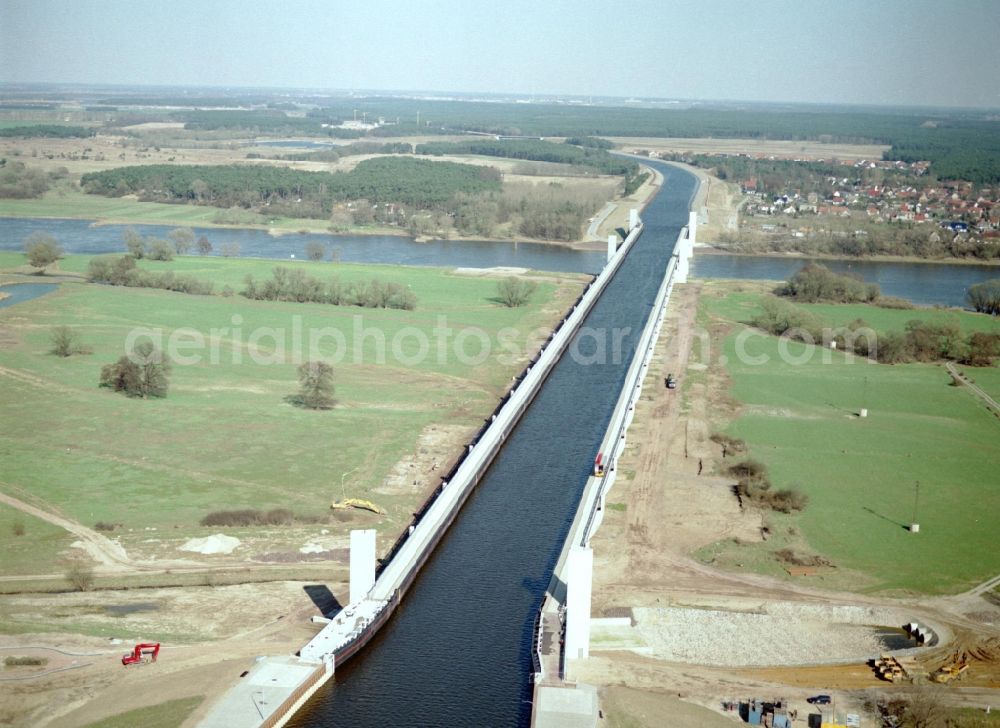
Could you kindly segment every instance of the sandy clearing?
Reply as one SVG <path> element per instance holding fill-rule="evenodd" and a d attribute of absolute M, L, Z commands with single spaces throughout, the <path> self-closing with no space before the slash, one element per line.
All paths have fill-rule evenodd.
<path fill-rule="evenodd" d="M 881 159 L 883 152 L 889 149 L 889 145 L 824 143 L 817 141 L 773 140 L 725 138 L 607 137 L 623 151 L 634 152 L 644 150 L 668 153 L 715 154 L 745 154 L 786 159 L 819 160 L 839 159 L 844 160 Z"/>

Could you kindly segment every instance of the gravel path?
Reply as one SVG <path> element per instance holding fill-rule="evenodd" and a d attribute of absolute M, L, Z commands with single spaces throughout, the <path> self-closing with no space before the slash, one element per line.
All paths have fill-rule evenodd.
<path fill-rule="evenodd" d="M 871 607 L 806 605 L 786 603 L 765 603 L 756 611 L 729 611 L 687 608 L 647 608 L 634 610 L 637 634 L 649 648 L 651 656 L 665 660 L 717 666 L 767 666 L 817 664 L 867 660 L 887 650 L 877 637 L 876 625 L 899 626 L 907 620 L 897 610 Z"/>

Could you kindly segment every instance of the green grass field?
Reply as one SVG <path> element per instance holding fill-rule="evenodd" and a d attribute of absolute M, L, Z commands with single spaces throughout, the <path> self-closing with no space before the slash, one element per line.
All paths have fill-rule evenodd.
<path fill-rule="evenodd" d="M 132 198 L 111 198 L 83 193 L 78 190 L 54 189 L 37 199 L 12 200 L 8 199 L 0 200 L 0 216 L 23 217 L 97 219 L 108 223 L 142 223 L 208 227 L 217 226 L 212 222 L 222 210 L 217 207 L 182 204 L 170 204 L 140 201 Z M 329 224 L 321 219 L 276 217 L 269 218 L 260 225 L 246 224 L 239 227 L 267 227 L 291 232 L 306 229 L 325 231 Z"/>
<path fill-rule="evenodd" d="M 960 366 L 959 369 L 988 394 L 998 401 L 1000 401 L 1000 368 L 996 367 L 988 368 L 980 368 Z"/>
<path fill-rule="evenodd" d="M 123 713 L 89 724 L 84 728 L 133 728 L 138 725 L 147 728 L 178 728 L 199 705 L 204 699 L 204 695 L 190 698 L 177 699 Z"/>
<path fill-rule="evenodd" d="M 523 362 L 497 362 L 497 333 L 505 327 L 519 330 L 521 344 L 536 327 L 551 327 L 579 292 L 582 284 L 542 282 L 530 306 L 508 309 L 494 302 L 496 280 L 457 276 L 440 269 L 300 263 L 318 277 L 337 274 L 344 280 L 377 278 L 408 283 L 419 300 L 415 311 L 250 301 L 239 296 L 197 296 L 154 290 L 65 282 L 56 293 L 0 310 L 4 344 L 0 352 L 0 393 L 6 426 L 0 432 L 1 487 L 13 494 L 28 492 L 90 527 L 97 521 L 124 524 L 115 534 L 129 549 L 142 548 L 144 529 L 157 528 L 161 540 L 218 532 L 197 526 L 200 517 L 216 509 L 284 507 L 306 515 L 326 516 L 330 500 L 341 497 L 341 479 L 346 474 L 346 495 L 370 498 L 389 510 L 387 517 L 356 514 L 356 521 L 375 524 L 393 539 L 422 495 L 412 492 L 376 493 L 394 463 L 415 453 L 422 430 L 435 425 L 459 425 L 471 434 L 483 423 Z M 162 332 L 164 347 L 172 333 L 182 329 L 204 336 L 207 349 L 180 353 L 202 355 L 198 363 L 174 365 L 168 398 L 142 402 L 97 387 L 101 367 L 121 355 L 127 334 L 138 327 Z M 306 359 L 311 330 L 323 333 L 316 352 L 334 364 L 338 407 L 328 412 L 305 411 L 284 401 L 297 391 L 295 331 L 299 331 Z M 266 275 L 273 261 L 183 258 L 164 266 L 238 286 L 245 274 Z M 494 355 L 481 364 L 464 362 L 450 350 L 440 359 L 433 331 L 443 316 L 455 342 L 463 327 L 476 326 L 492 340 Z M 64 359 L 48 354 L 51 327 L 64 324 L 73 327 L 93 353 Z M 71 256 L 60 264 L 67 270 L 85 270 L 87 257 Z M 464 345 L 469 357 L 477 354 L 477 338 L 469 337 Z M 421 357 L 420 335 L 431 343 L 427 356 Z M 385 363 L 379 363 L 380 337 L 385 337 Z M 5 254 L 0 265 L 17 262 L 18 254 Z M 355 341 L 355 329 L 366 331 L 363 341 Z"/>
<path fill-rule="evenodd" d="M 804 345 L 780 341 L 756 331 L 742 343 L 743 354 L 768 361 L 761 365 L 748 363 L 737 347 L 743 327 L 737 326 L 723 344 L 734 397 L 743 405 L 742 413 L 725 431 L 749 442 L 752 456 L 768 465 L 775 488 L 798 487 L 810 496 L 810 505 L 795 517 L 770 516 L 783 526 L 798 528 L 810 549 L 829 558 L 840 567 L 869 576 L 865 589 L 944 593 L 961 591 L 1000 572 L 1000 552 L 996 548 L 996 525 L 1000 512 L 1000 492 L 996 488 L 1000 462 L 1000 422 L 963 390 L 952 386 L 943 366 L 920 364 L 887 366 L 816 349 L 807 360 Z M 718 296 L 721 286 L 707 288 L 702 303 L 711 315 L 728 320 L 745 320 L 753 302 L 749 294 Z M 745 550 L 772 551 L 774 542 L 741 548 L 740 561 L 772 573 L 781 570 L 773 562 Z M 824 316 L 849 320 L 859 314 L 874 320 L 883 310 L 847 306 L 831 308 Z M 913 517 L 915 489 L 919 480 L 919 535 L 905 530 Z M 987 317 L 962 314 L 964 327 L 992 326 Z M 791 357 L 803 357 L 801 364 L 783 361 L 782 349 Z M 856 416 L 862 406 L 870 410 L 867 419 Z M 708 550 L 727 561 L 719 548 Z"/>
<path fill-rule="evenodd" d="M 60 553 L 69 547 L 74 538 L 60 527 L 21 512 L 5 504 L 0 504 L 0 561 L 3 565 L 3 573 L 9 575 L 59 573 L 53 569 L 53 564 L 57 563 Z"/>

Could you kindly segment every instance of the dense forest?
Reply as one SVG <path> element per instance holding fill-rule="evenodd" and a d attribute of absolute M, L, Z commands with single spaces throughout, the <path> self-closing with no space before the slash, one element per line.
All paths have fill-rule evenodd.
<path fill-rule="evenodd" d="M 0 137 L 33 138 L 83 138 L 95 136 L 96 128 L 51 124 L 34 124 L 29 125 L 0 128 Z"/>
<path fill-rule="evenodd" d="M 312 217 L 328 217 L 333 203 L 364 199 L 374 204 L 396 203 L 423 209 L 435 209 L 445 204 L 458 193 L 473 194 L 500 190 L 500 174 L 492 168 L 408 158 L 382 157 L 363 161 L 349 172 L 310 172 L 266 165 L 228 166 L 155 165 L 126 167 L 86 174 L 80 179 L 84 190 L 91 193 L 115 196 L 138 194 L 142 200 L 203 203 L 221 207 L 266 208 L 272 213 Z"/>
<path fill-rule="evenodd" d="M 1000 123 L 991 121 L 941 122 L 932 126 L 922 126 L 907 133 L 898 135 L 892 140 L 892 148 L 883 155 L 885 159 L 900 160 L 910 162 L 926 160 L 931 162 L 931 170 L 939 179 L 961 179 L 980 184 L 995 184 L 1000 182 Z"/>
<path fill-rule="evenodd" d="M 271 134 L 295 134 L 350 139 L 364 137 L 364 131 L 328 126 L 324 127 L 322 123 L 340 123 L 341 120 L 324 117 L 320 119 L 286 115 L 285 111 L 268 109 L 255 111 L 233 110 L 222 110 L 204 111 L 200 110 L 176 112 L 171 117 L 185 122 L 185 129 L 200 131 L 213 131 L 223 129 L 229 129 Z"/>
<path fill-rule="evenodd" d="M 569 137 L 581 140 L 598 136 L 709 137 L 890 144 L 887 159 L 930 160 L 938 177 L 990 184 L 1000 181 L 1000 121 L 984 112 L 940 109 L 881 109 L 872 107 L 764 106 L 742 108 L 721 104 L 701 104 L 683 108 L 665 108 L 554 103 L 525 103 L 403 98 L 306 96 L 294 101 L 261 93 L 216 97 L 176 96 L 107 99 L 107 127 L 122 127 L 123 119 L 136 111 L 113 112 L 115 107 L 125 104 L 142 105 L 149 120 L 179 120 L 192 130 L 231 130 L 235 132 L 347 138 L 366 136 L 363 131 L 339 128 L 339 124 L 352 118 L 385 119 L 387 123 L 369 132 L 371 136 L 391 137 L 475 132 L 512 136 Z M 217 106 L 245 107 L 217 110 L 164 108 L 171 106 Z M 67 134 L 54 127 L 43 135 Z"/>
<path fill-rule="evenodd" d="M 599 174 L 622 175 L 633 175 L 638 167 L 635 162 L 609 153 L 606 149 L 592 146 L 584 147 L 566 143 L 557 143 L 540 140 L 499 140 L 483 138 L 475 138 L 458 142 L 433 142 L 416 145 L 415 152 L 419 154 L 439 156 L 465 154 L 560 163 L 588 168 Z"/>

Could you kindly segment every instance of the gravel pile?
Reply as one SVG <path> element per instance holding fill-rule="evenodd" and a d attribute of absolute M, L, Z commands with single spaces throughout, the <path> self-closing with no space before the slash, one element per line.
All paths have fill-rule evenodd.
<path fill-rule="evenodd" d="M 234 537 L 221 534 L 214 535 L 202 538 L 192 538 L 179 547 L 179 550 L 194 552 L 207 555 L 216 554 L 231 554 L 241 543 L 240 539 Z"/>
<path fill-rule="evenodd" d="M 886 650 L 878 638 L 875 625 L 897 626 L 906 621 L 895 610 L 865 607 L 802 605 L 787 603 L 768 603 L 752 613 L 706 609 L 682 608 L 635 609 L 636 631 L 649 648 L 652 656 L 664 660 L 720 666 L 769 666 L 835 663 L 869 659 Z"/>

